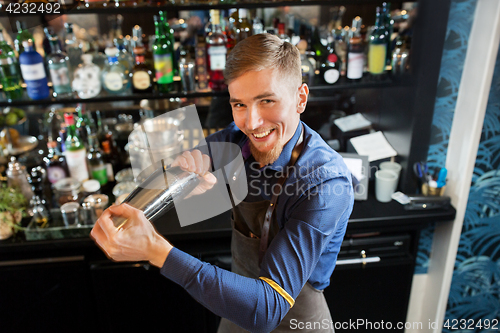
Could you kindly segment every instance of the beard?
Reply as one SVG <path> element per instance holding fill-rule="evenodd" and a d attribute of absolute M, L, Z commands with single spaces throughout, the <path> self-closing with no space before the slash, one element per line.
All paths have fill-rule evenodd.
<path fill-rule="evenodd" d="M 252 155 L 255 159 L 256 161 L 260 163 L 261 167 L 270 164 L 274 163 L 278 158 L 280 155 L 282 151 L 284 146 L 281 141 L 281 138 L 272 148 L 272 149 L 266 152 L 262 152 L 257 149 L 254 145 L 252 141 L 250 139 L 249 145 L 250 143 L 250 150 Z"/>

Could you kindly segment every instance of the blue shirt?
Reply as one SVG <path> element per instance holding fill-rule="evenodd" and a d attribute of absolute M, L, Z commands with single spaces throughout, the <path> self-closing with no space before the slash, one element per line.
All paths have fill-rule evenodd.
<path fill-rule="evenodd" d="M 304 130 L 304 144 L 300 155 L 286 181 L 278 200 L 275 212 L 280 229 L 270 244 L 262 263 L 259 276 L 273 280 L 295 300 L 306 281 L 319 290 L 328 286 L 346 229 L 348 220 L 353 208 L 354 198 L 350 174 L 341 156 L 328 146 L 316 132 L 301 122 L 275 162 L 261 169 L 250 168 L 253 158 L 248 158 L 245 164 L 248 180 L 255 180 L 255 185 L 249 185 L 249 193 L 245 201 L 270 199 L 270 185 L 276 181 L 276 177 L 269 178 L 269 173 L 281 172 L 289 163 L 293 149 L 300 136 L 302 123 Z M 215 314 L 228 319 L 247 330 L 254 332 L 268 332 L 277 327 L 290 308 L 290 304 L 279 293 L 263 280 L 244 277 L 201 261 L 173 247 L 161 269 L 162 274 L 186 289 L 189 294 Z M 219 141 L 235 143 L 242 147 L 243 156 L 247 155 L 246 148 L 248 138 L 232 123 L 227 128 L 208 137 L 207 142 Z"/>

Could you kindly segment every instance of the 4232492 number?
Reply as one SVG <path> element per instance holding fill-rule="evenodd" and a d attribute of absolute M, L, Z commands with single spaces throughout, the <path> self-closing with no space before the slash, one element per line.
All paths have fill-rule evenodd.
<path fill-rule="evenodd" d="M 478 329 L 495 330 L 500 330 L 499 323 L 499 319 L 491 319 L 493 320 L 485 319 L 474 320 L 472 319 L 447 319 L 444 324 L 443 327 L 449 330 L 474 330 Z"/>
<path fill-rule="evenodd" d="M 5 8 L 5 12 L 12 14 L 61 14 L 61 4 L 57 3 L 31 2 L 29 3 L 9 3 L 7 7 Z"/>

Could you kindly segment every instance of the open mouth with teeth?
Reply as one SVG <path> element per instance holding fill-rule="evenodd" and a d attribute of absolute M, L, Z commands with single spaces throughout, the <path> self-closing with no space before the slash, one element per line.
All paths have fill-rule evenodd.
<path fill-rule="evenodd" d="M 273 132 L 274 132 L 275 128 L 271 129 L 265 132 L 255 133 L 251 134 L 257 139 L 261 139 L 264 138 L 268 136 Z"/>

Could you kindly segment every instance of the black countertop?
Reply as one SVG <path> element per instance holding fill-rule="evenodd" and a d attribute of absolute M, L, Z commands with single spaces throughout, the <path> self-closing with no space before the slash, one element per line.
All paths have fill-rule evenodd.
<path fill-rule="evenodd" d="M 348 226 L 347 233 L 384 232 L 392 232 L 423 228 L 431 222 L 449 221 L 454 219 L 456 212 L 454 208 L 416 211 L 405 210 L 403 206 L 395 201 L 387 203 L 379 203 L 371 193 L 366 201 L 356 201 Z M 224 213 L 218 216 L 196 224 L 184 227 L 180 227 L 175 210 L 172 210 L 155 222 L 156 229 L 177 247 L 189 249 L 189 253 L 208 252 L 218 253 L 229 246 L 231 237 L 230 212 Z M 21 259 L 30 256 L 40 257 L 47 256 L 71 256 L 89 252 L 100 251 L 93 241 L 89 238 L 78 238 L 36 241 L 27 241 L 22 232 L 8 239 L 0 241 L 0 261 Z"/>

